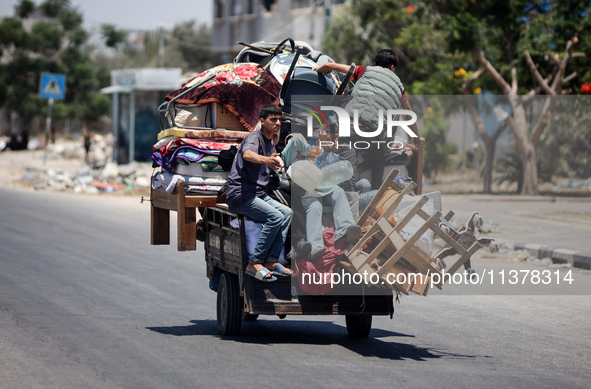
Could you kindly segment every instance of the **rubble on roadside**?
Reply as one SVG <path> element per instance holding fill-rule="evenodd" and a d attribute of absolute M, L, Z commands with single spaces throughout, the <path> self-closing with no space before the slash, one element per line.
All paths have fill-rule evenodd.
<path fill-rule="evenodd" d="M 132 162 L 128 164 L 119 165 L 112 160 L 113 141 L 110 133 L 109 136 L 94 135 L 92 142 L 89 157 L 85 162 L 85 151 L 80 140 L 59 139 L 48 146 L 47 150 L 5 151 L 10 154 L 10 161 L 2 164 L 5 169 L 11 164 L 11 169 L 16 170 L 13 175 L 13 184 L 32 188 L 38 190 L 68 191 L 75 193 L 97 194 L 101 192 L 110 193 L 117 192 L 124 193 L 148 190 L 151 182 L 152 167 L 150 162 Z"/>

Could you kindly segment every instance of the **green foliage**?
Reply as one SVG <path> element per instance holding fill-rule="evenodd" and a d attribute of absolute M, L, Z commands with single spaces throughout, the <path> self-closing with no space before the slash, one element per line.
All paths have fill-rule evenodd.
<path fill-rule="evenodd" d="M 77 12 L 72 10 L 66 9 L 59 14 L 59 19 L 61 23 L 64 30 L 67 31 L 72 31 L 79 28 L 82 25 L 83 19 L 81 14 Z"/>
<path fill-rule="evenodd" d="M 39 7 L 42 13 L 46 16 L 50 18 L 58 18 L 61 12 L 67 10 L 70 6 L 69 0 L 45 0 Z"/>
<path fill-rule="evenodd" d="M 102 24 L 101 27 L 101 34 L 105 42 L 106 47 L 115 48 L 120 44 L 124 43 L 128 35 L 127 31 L 117 29 L 115 25 L 111 24 Z"/>
<path fill-rule="evenodd" d="M 568 96 L 561 99 L 560 104 L 552 118 L 547 130 L 544 134 L 543 142 L 538 154 L 538 159 L 542 170 L 550 177 L 554 175 L 576 179 L 588 179 L 591 175 L 590 167 L 591 163 L 591 113 L 589 109 L 591 102 L 591 96 Z"/>
<path fill-rule="evenodd" d="M 350 12 L 341 12 L 334 15 L 331 20 L 326 33 L 324 34 L 322 43 L 323 51 L 329 54 L 336 62 L 349 64 L 352 63 L 359 65 L 371 64 L 373 60 L 373 53 L 366 48 L 363 40 L 361 38 L 362 32 L 357 19 Z"/>
<path fill-rule="evenodd" d="M 30 50 L 35 53 L 38 53 L 46 57 L 51 57 L 59 51 L 61 47 L 63 36 L 63 31 L 57 22 L 51 22 L 39 21 L 33 25 L 32 29 L 29 35 Z"/>
<path fill-rule="evenodd" d="M 33 12 L 35 8 L 35 4 L 34 1 L 30 0 L 21 0 L 17 6 L 17 13 L 20 18 L 27 18 L 31 12 Z"/>
<path fill-rule="evenodd" d="M 12 49 L 16 47 L 24 47 L 27 43 L 27 34 L 23 27 L 20 19 L 14 18 L 5 18 L 0 24 L 0 44 L 3 49 Z"/>
<path fill-rule="evenodd" d="M 67 82 L 64 101 L 55 101 L 52 115 L 55 120 L 77 118 L 87 121 L 97 120 L 109 111 L 108 98 L 99 93 L 100 88 L 109 84 L 108 73 L 94 65 L 88 56 L 81 51 L 88 38 L 88 34 L 82 28 L 82 16 L 76 9 L 71 7 L 69 0 L 47 0 L 40 4 L 39 8 L 46 19 L 28 21 L 29 29 L 24 28 L 23 20 L 31 16 L 36 7 L 33 1 L 23 0 L 18 5 L 18 17 L 6 18 L 0 22 L 0 49 L 5 59 L 0 65 L 0 83 L 4 86 L 0 92 L 0 106 L 19 114 L 25 131 L 39 130 L 30 127 L 34 118 L 44 116 L 47 109 L 47 100 L 39 98 L 39 87 L 41 72 L 66 74 Z"/>
<path fill-rule="evenodd" d="M 427 107 L 427 113 L 423 116 L 424 126 L 421 130 L 421 134 L 425 139 L 424 162 L 423 168 L 425 176 L 435 179 L 436 175 L 445 169 L 449 164 L 449 152 L 453 152 L 453 148 L 449 148 L 446 142 L 446 137 L 449 126 L 449 119 L 445 115 L 443 111 L 435 111 L 432 107 Z"/>
<path fill-rule="evenodd" d="M 581 84 L 591 82 L 591 12 L 591 2 L 587 0 L 510 0 L 473 0 L 467 1 L 445 0 L 351 0 L 349 8 L 333 17 L 323 41 L 323 50 L 340 63 L 372 64 L 372 55 L 377 49 L 390 48 L 397 53 L 400 63 L 396 70 L 410 95 L 449 95 L 464 94 L 463 85 L 482 67 L 473 54 L 480 51 L 510 86 L 513 80 L 510 68 L 516 66 L 515 79 L 518 84 L 518 94 L 525 94 L 540 86 L 524 58 L 525 49 L 529 52 L 541 77 L 547 78 L 556 72 L 557 62 L 563 58 L 568 40 L 573 40 L 572 53 L 576 55 L 568 61 L 563 77 L 568 78 L 562 88 L 565 94 L 580 94 Z M 539 178 L 548 180 L 552 173 L 581 177 L 588 173 L 591 136 L 587 127 L 578 125 L 579 133 L 575 135 L 565 127 L 549 135 L 548 128 L 540 139 Z M 472 83 L 469 92 L 476 95 L 483 91 L 491 92 L 497 96 L 505 93 L 489 73 L 485 73 Z M 442 152 L 435 147 L 425 152 L 425 170 L 435 168 L 439 157 L 428 154 Z M 513 172 L 520 172 L 520 159 L 498 165 Z M 588 105 L 579 107 L 581 113 L 588 111 Z M 560 158 L 559 164 L 548 162 Z M 429 149 L 431 140 L 425 145 Z"/>

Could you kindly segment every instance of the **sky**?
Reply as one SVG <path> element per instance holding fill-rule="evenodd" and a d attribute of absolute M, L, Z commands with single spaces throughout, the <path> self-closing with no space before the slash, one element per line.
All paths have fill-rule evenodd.
<path fill-rule="evenodd" d="M 76 7 L 83 15 L 85 27 L 90 30 L 100 27 L 101 24 L 108 23 L 116 25 L 119 29 L 140 30 L 152 30 L 157 28 L 161 25 L 166 29 L 170 29 L 177 23 L 190 20 L 195 20 L 199 23 L 212 24 L 213 14 L 213 0 L 171 0 L 167 1 L 143 0 L 70 0 L 71 4 Z M 14 6 L 19 0 L 0 0 L 0 17 L 10 16 L 14 15 Z M 34 0 L 40 4 L 40 0 Z"/>

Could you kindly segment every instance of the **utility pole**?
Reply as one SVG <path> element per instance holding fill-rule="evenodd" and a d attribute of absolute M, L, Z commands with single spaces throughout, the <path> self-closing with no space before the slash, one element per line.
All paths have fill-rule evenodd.
<path fill-rule="evenodd" d="M 158 67 L 160 68 L 164 67 L 164 42 L 163 25 L 159 24 L 158 30 L 159 34 L 158 39 Z"/>
<path fill-rule="evenodd" d="M 329 21 L 331 16 L 331 12 L 332 0 L 324 0 L 325 10 L 325 16 L 324 31 L 326 31 L 328 27 Z"/>

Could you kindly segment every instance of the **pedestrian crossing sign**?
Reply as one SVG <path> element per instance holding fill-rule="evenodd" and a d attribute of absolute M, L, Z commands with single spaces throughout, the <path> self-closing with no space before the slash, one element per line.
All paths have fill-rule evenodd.
<path fill-rule="evenodd" d="M 40 87 L 40 91 L 39 93 L 41 98 L 50 98 L 58 100 L 63 100 L 65 93 L 65 86 L 66 76 L 62 74 L 42 73 L 41 76 Z"/>

